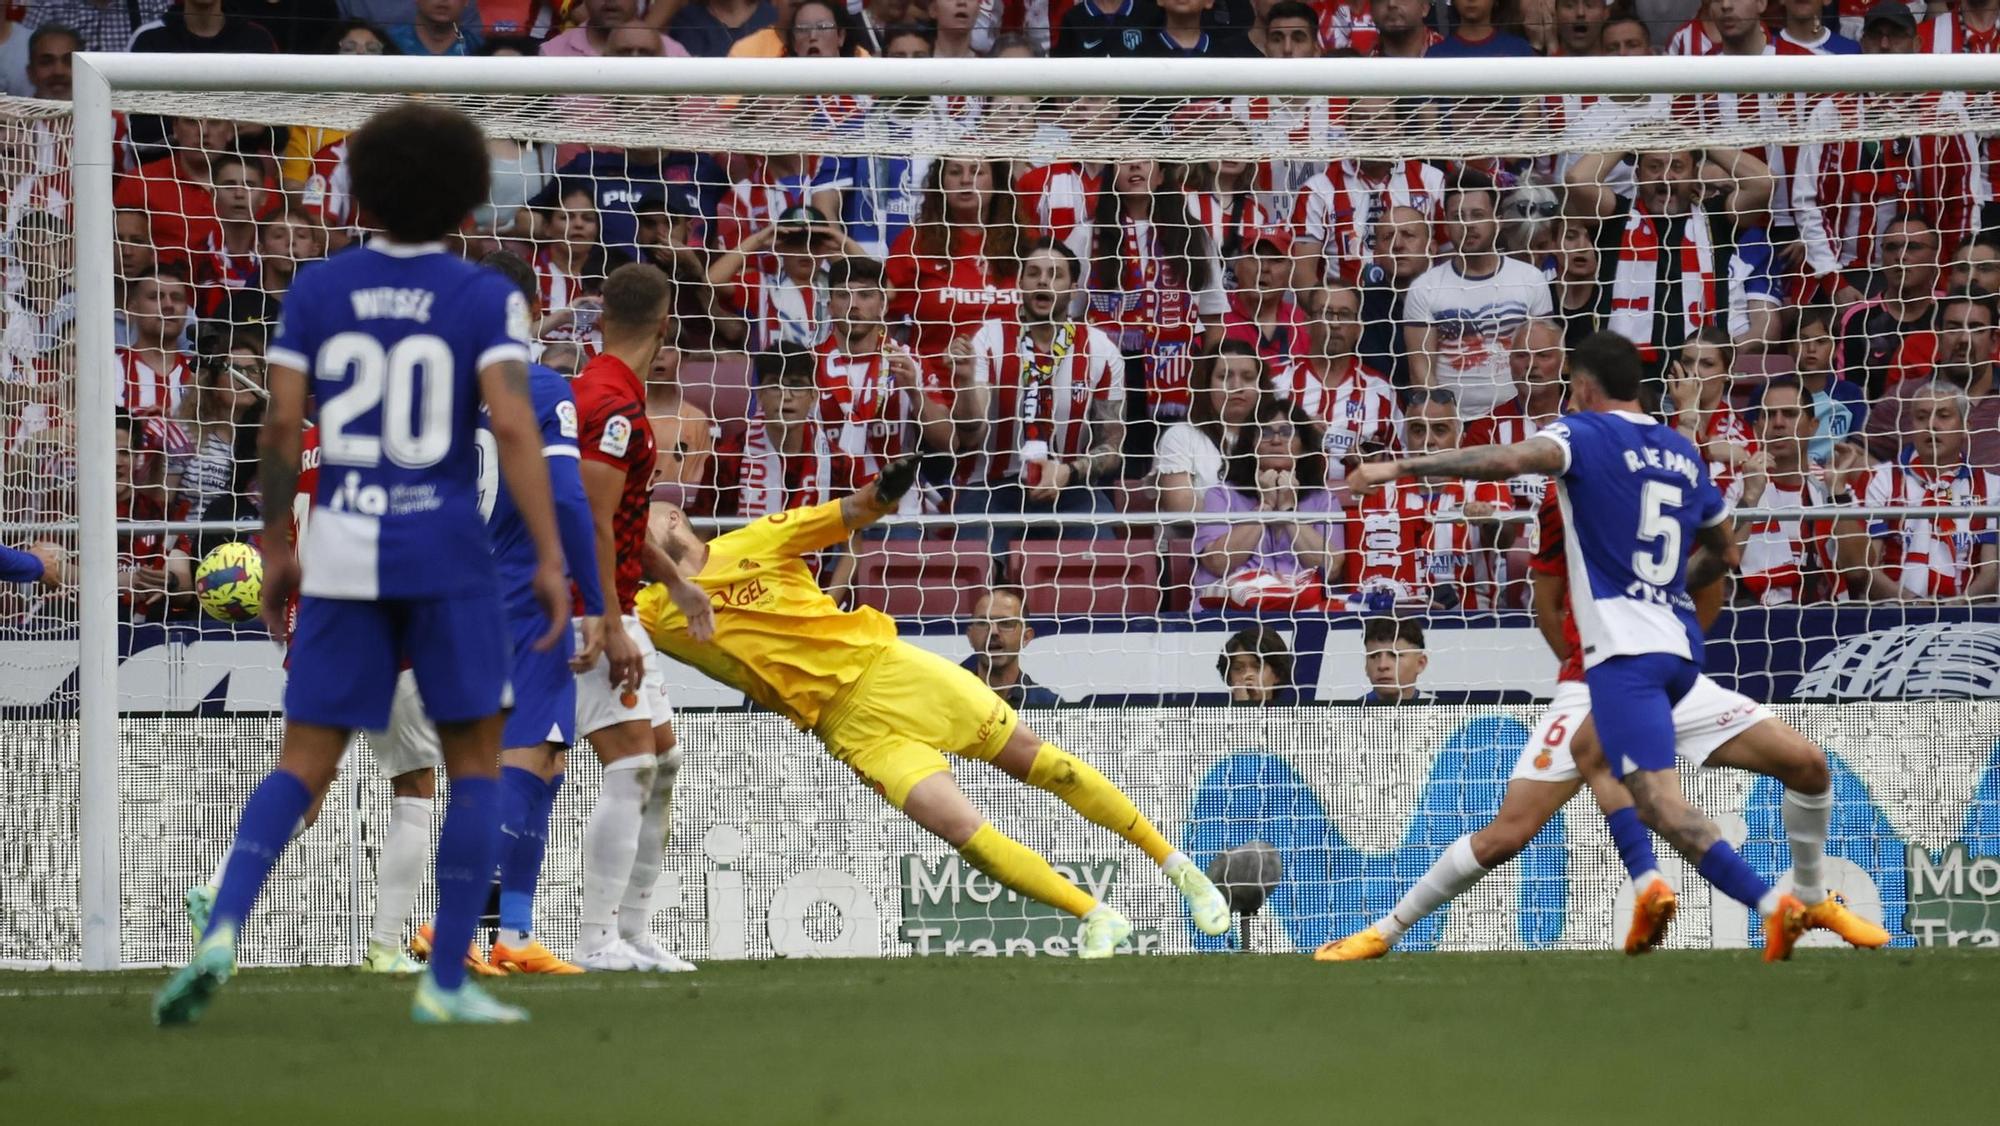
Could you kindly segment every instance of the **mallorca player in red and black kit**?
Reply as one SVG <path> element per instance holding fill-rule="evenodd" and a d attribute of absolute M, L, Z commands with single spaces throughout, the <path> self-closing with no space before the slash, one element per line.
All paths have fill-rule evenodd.
<path fill-rule="evenodd" d="M 663 861 L 667 809 L 679 761 L 658 655 L 633 611 L 641 580 L 656 449 L 640 373 L 648 371 L 669 330 L 670 288 L 665 275 L 652 266 L 630 263 L 606 278 L 599 325 L 605 347 L 574 380 L 581 475 L 595 523 L 601 586 L 617 598 L 602 624 L 579 618 L 576 734 L 588 737 L 605 771 L 601 791 L 585 833 L 580 933 L 573 962 L 587 970 L 693 970 L 651 934 L 651 898 Z M 707 596 L 677 575 L 669 580 L 677 604 L 713 623 Z"/>
<path fill-rule="evenodd" d="M 1351 961 L 1382 957 L 1409 927 L 1470 888 L 1488 872 L 1518 855 L 1544 826 L 1586 784 L 1571 754 L 1571 740 L 1589 716 L 1590 700 L 1584 677 L 1581 646 L 1569 601 L 1563 522 L 1555 490 L 1549 489 L 1538 512 L 1539 538 L 1531 564 L 1534 614 L 1538 628 L 1562 662 L 1555 695 L 1519 755 L 1499 809 L 1485 826 L 1453 842 L 1382 920 L 1347 937 L 1321 945 L 1314 958 L 1323 961 Z M 1659 873 L 1649 833 L 1638 823 L 1629 792 L 1599 763 L 1588 781 L 1608 822 L 1630 818 L 1636 832 L 1614 835 L 1635 890 L 1634 922 L 1624 944 L 1627 954 L 1643 953 L 1659 943 L 1678 905 L 1672 888 Z M 1706 591 L 1698 598 L 1707 623 L 1720 608 L 1719 596 Z"/>

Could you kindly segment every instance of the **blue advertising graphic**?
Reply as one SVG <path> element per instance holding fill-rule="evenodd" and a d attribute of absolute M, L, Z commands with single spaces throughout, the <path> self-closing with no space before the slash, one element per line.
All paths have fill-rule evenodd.
<path fill-rule="evenodd" d="M 1182 837 L 1182 848 L 1204 866 L 1220 851 L 1263 840 L 1279 850 L 1283 875 L 1264 909 L 1285 931 L 1295 949 L 1308 950 L 1379 920 L 1457 837 L 1481 827 L 1496 809 L 1528 730 L 1508 716 L 1481 716 L 1462 724 L 1436 751 L 1420 787 L 1415 815 L 1401 841 L 1391 852 L 1368 852 L 1350 842 L 1332 818 L 1323 797 L 1287 755 L 1242 749 L 1218 760 L 1198 782 Z M 1934 852 L 1906 842 L 1862 778 L 1840 757 L 1829 753 L 1835 804 L 1827 847 L 1828 865 L 1844 859 L 1872 881 L 1895 946 L 1956 945 L 2000 947 L 2000 740 L 1986 754 L 1952 844 Z M 1560 811 L 1518 858 L 1517 941 L 1523 948 L 1545 948 L 1560 939 L 1572 896 L 1565 839 L 1573 831 Z M 1760 874 L 1774 883 L 1791 865 L 1781 814 L 1783 787 L 1761 777 L 1753 783 L 1740 813 L 1748 833 L 1740 851 Z M 1397 947 L 1409 951 L 1434 950 L 1453 906 L 1449 904 L 1411 929 Z M 1200 936 L 1188 927 L 1196 948 L 1220 949 L 1230 940 Z M 1741 938 L 1760 947 L 1761 928 L 1750 926 Z"/>

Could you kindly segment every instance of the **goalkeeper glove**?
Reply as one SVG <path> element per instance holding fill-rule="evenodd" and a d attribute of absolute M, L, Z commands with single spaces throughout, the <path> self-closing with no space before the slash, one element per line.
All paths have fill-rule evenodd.
<path fill-rule="evenodd" d="M 920 463 L 920 455 L 911 454 L 895 460 L 886 465 L 875 482 L 878 501 L 886 507 L 896 505 L 915 483 Z"/>

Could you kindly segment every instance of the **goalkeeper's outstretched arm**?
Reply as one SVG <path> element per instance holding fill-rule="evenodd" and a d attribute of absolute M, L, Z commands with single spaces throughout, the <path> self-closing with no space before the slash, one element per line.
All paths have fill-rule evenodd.
<path fill-rule="evenodd" d="M 841 514 L 845 525 L 850 531 L 862 529 L 895 511 L 916 480 L 920 459 L 918 455 L 912 454 L 890 462 L 874 481 L 845 497 L 841 503 Z"/>

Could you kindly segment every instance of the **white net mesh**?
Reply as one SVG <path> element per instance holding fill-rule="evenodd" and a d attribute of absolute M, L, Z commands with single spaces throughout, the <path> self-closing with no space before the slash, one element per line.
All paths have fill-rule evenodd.
<path fill-rule="evenodd" d="M 1337 936 L 1383 909 L 1449 841 L 1489 814 L 1558 668 L 1530 612 L 1545 481 L 1403 489 L 1359 500 L 1342 483 L 1359 459 L 1528 436 L 1562 410 L 1565 352 L 1599 329 L 1627 335 L 1653 363 L 1648 397 L 1691 432 L 1748 518 L 1707 661 L 1716 678 L 1760 700 L 1909 700 L 1793 711 L 1841 760 L 1836 853 L 1864 873 L 1893 929 L 1907 907 L 1904 845 L 1994 853 L 1995 733 L 1986 706 L 1933 699 L 1996 695 L 2000 412 L 1991 367 L 2000 257 L 1990 94 L 1518 95 L 1490 98 L 1001 96 L 438 94 L 480 120 L 492 144 L 494 193 L 454 250 L 518 254 L 538 275 L 540 360 L 571 374 L 592 357 L 603 278 L 627 260 L 656 264 L 675 280 L 675 332 L 648 377 L 660 455 L 654 495 L 715 528 L 842 493 L 901 451 L 925 452 L 924 483 L 887 531 L 820 558 L 820 581 L 841 598 L 889 610 L 912 641 L 967 664 L 1020 706 L 1093 705 L 1034 720 L 1107 771 L 1198 860 L 1257 838 L 1277 844 L 1288 874 L 1273 905 L 1293 946 Z M 3 538 L 73 543 L 73 317 L 62 244 L 77 223 L 116 223 L 119 339 L 120 518 L 185 523 L 126 532 L 121 690 L 127 718 L 124 780 L 125 958 L 172 961 L 184 940 L 175 902 L 222 854 L 241 798 L 270 759 L 281 673 L 262 629 L 200 614 L 195 564 L 259 517 L 251 472 L 265 340 L 297 267 L 360 239 L 341 139 L 390 95 L 120 90 L 115 217 L 73 214 L 62 110 L 4 102 L 8 301 Z M 660 923 L 689 954 L 769 953 L 792 939 L 755 921 L 806 911 L 807 950 L 911 952 L 1013 933 L 972 925 L 1007 905 L 969 893 L 941 915 L 942 856 L 773 721 L 737 714 L 742 694 L 668 663 L 692 765 L 674 812 L 680 902 Z M 0 959 L 74 959 L 74 608 L 60 589 L 6 588 L 6 841 L 30 862 L 7 876 Z M 350 764 L 325 817 L 279 870 L 255 959 L 342 962 L 357 956 L 388 797 L 367 767 Z M 1616 875 L 1593 818 L 1537 839 L 1516 912 L 1458 913 L 1414 942 L 1464 948 L 1604 944 Z M 1076 866 L 1140 859 L 995 786 L 974 795 L 1030 844 Z M 594 768 L 578 766 L 553 841 L 541 913 L 563 946 L 573 925 L 578 826 L 594 795 Z M 1785 866 L 1773 795 L 1712 780 L 1699 793 L 1716 812 L 1742 814 L 1753 860 L 1774 875 Z M 1189 949 L 1193 934 L 1137 867 L 1117 878 L 1165 949 Z M 1409 696 L 1443 706 L 1412 716 L 1342 710 L 1184 713 L 1184 704 L 1382 702 Z M 1893 780 L 1933 776 L 1956 797 L 1937 820 Z M 1986 901 L 1962 890 L 1937 900 L 1960 931 Z M 1310 797 L 1322 816 L 1274 820 L 1274 804 Z M 1892 733 L 1904 719 L 1952 736 L 1921 742 Z"/>

